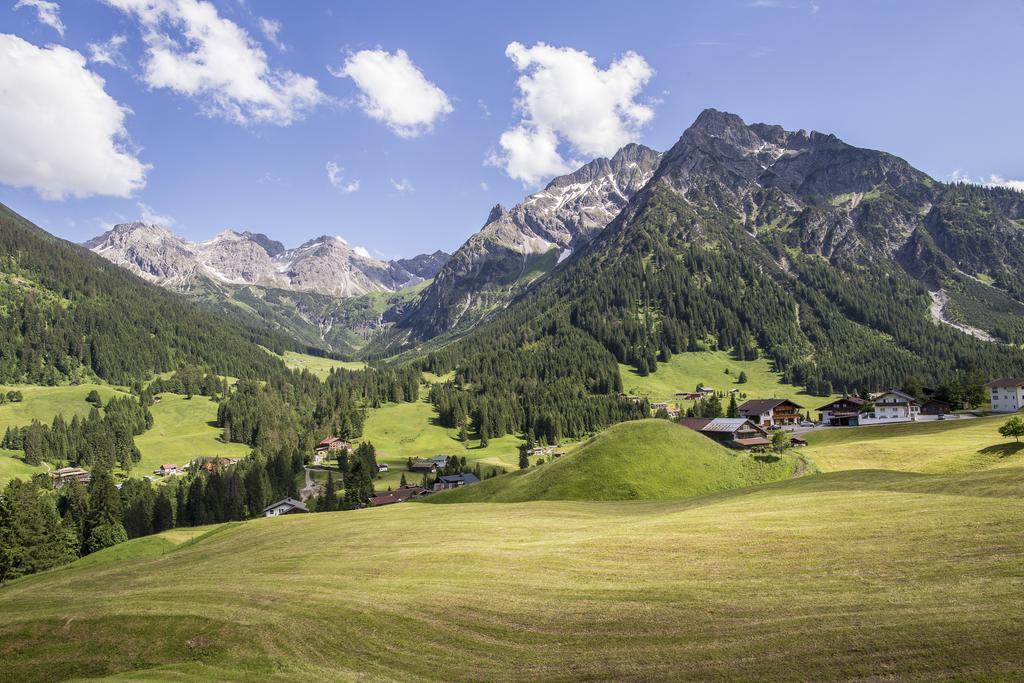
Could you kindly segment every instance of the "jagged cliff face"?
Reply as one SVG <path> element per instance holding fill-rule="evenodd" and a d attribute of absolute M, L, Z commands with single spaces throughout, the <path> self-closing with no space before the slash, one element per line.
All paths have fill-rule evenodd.
<path fill-rule="evenodd" d="M 189 242 L 159 226 L 135 222 L 115 226 L 108 232 L 86 243 L 88 248 L 152 282 L 178 290 L 195 289 L 204 280 L 217 285 L 252 285 L 343 297 L 354 297 L 373 292 L 392 292 L 433 277 L 448 258 L 444 251 L 388 263 L 359 253 L 340 237 L 324 236 L 311 240 L 294 249 L 285 249 L 281 243 L 260 234 L 227 230 L 204 242 Z"/>
<path fill-rule="evenodd" d="M 489 312 L 506 305 L 512 298 L 601 231 L 621 210 L 638 190 L 648 182 L 659 162 L 660 154 L 641 145 L 628 144 L 610 159 L 598 158 L 570 174 L 556 178 L 543 189 L 509 210 L 499 205 L 493 208 L 483 228 L 457 250 L 400 324 L 414 339 L 428 339 L 459 326 L 470 326 Z"/>

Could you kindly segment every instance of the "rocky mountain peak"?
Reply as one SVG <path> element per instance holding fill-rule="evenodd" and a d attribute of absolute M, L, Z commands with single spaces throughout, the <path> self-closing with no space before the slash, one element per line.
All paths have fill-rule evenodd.
<path fill-rule="evenodd" d="M 272 257 L 278 256 L 287 250 L 280 241 L 273 240 L 266 235 L 261 233 L 256 233 L 245 231 L 242 235 L 260 246 Z"/>
<path fill-rule="evenodd" d="M 507 215 L 508 211 L 500 203 L 497 204 L 491 209 L 486 221 L 485 225 L 493 222 L 497 220 L 506 215 Z"/>

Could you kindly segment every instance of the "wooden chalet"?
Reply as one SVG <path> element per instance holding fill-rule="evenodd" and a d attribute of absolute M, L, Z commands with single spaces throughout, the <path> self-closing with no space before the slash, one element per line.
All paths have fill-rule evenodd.
<path fill-rule="evenodd" d="M 948 402 L 933 398 L 930 398 L 921 405 L 920 413 L 923 415 L 946 415 L 952 413 L 952 405 Z"/>
<path fill-rule="evenodd" d="M 463 473 L 461 474 L 440 476 L 433 486 L 433 491 L 441 491 L 479 483 L 480 481 L 473 473 Z"/>
<path fill-rule="evenodd" d="M 683 426 L 692 429 L 717 442 L 732 448 L 748 449 L 758 447 L 769 446 L 771 442 L 765 429 L 746 418 L 683 418 L 677 422 Z"/>
<path fill-rule="evenodd" d="M 861 409 L 868 403 L 863 399 L 855 396 L 845 396 L 817 409 L 821 412 L 821 421 L 825 424 L 832 426 L 855 426 L 859 425 Z"/>
<path fill-rule="evenodd" d="M 65 467 L 49 471 L 49 475 L 51 479 L 53 487 L 58 489 L 73 481 L 77 481 L 83 484 L 89 484 L 91 481 L 91 474 L 87 471 L 78 467 Z"/>
<path fill-rule="evenodd" d="M 738 407 L 740 415 L 763 427 L 772 427 L 799 424 L 802 418 L 799 411 L 804 407 L 787 399 L 771 398 L 773 399 L 750 399 Z"/>
<path fill-rule="evenodd" d="M 404 502 L 411 499 L 420 498 L 430 494 L 431 491 L 421 486 L 413 485 L 404 485 L 395 490 L 381 493 L 372 496 L 369 500 L 371 506 L 378 506 L 387 505 Z"/>
<path fill-rule="evenodd" d="M 432 474 L 436 472 L 438 465 L 433 459 L 421 458 L 414 458 L 409 467 L 410 471 L 415 472 L 428 473 Z"/>

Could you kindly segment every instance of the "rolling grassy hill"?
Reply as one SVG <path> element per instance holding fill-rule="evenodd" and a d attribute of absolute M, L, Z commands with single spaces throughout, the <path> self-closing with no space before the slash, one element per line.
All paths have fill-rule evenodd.
<path fill-rule="evenodd" d="M 378 509 L 258 520 L 225 527 L 177 547 L 143 538 L 73 565 L 16 581 L 0 589 L 0 643 L 4 678 L 23 681 L 91 677 L 290 680 L 391 679 L 415 680 L 664 679 L 868 680 L 1013 679 L 1024 664 L 1019 644 L 1024 635 L 1021 559 L 1024 555 L 1024 478 L 1006 469 L 965 475 L 925 475 L 871 471 L 824 474 L 686 500 L 631 502 L 556 502 L 442 506 L 403 504 Z"/>
<path fill-rule="evenodd" d="M 809 433 L 806 453 L 823 472 L 856 469 L 880 469 L 927 473 L 969 472 L 995 468 L 1024 467 L 1024 445 L 998 435 L 998 429 L 1009 416 L 992 417 L 847 428 L 822 429 Z"/>
<path fill-rule="evenodd" d="M 618 424 L 602 432 L 573 452 L 547 464 L 431 497 L 427 501 L 441 503 L 484 502 L 519 502 L 535 500 L 616 500 L 681 498 L 793 477 L 797 460 L 792 456 L 767 456 L 765 461 L 755 459 L 751 454 L 729 450 L 694 431 L 664 420 L 645 420 Z"/>
<path fill-rule="evenodd" d="M 657 371 L 646 376 L 639 375 L 634 368 L 623 364 L 619 365 L 624 392 L 637 396 L 646 396 L 653 402 L 676 402 L 676 392 L 692 392 L 699 383 L 722 391 L 738 389 L 750 398 L 787 398 L 814 412 L 820 406 L 829 402 L 831 398 L 809 395 L 801 388 L 781 382 L 781 374 L 773 371 L 768 360 L 763 357 L 753 361 L 737 361 L 726 351 L 699 351 L 676 354 L 667 362 L 658 362 Z M 741 371 L 747 374 L 747 382 L 740 385 L 737 381 Z M 684 402 L 684 409 L 689 403 Z"/>
<path fill-rule="evenodd" d="M 220 440 L 221 430 L 215 426 L 218 404 L 204 396 L 194 396 L 190 401 L 178 394 L 160 394 L 161 400 L 150 408 L 154 421 L 153 427 L 134 439 L 142 455 L 141 461 L 135 465 L 134 476 L 142 476 L 151 472 L 164 463 L 173 463 L 181 466 L 197 456 L 220 456 L 240 458 L 248 455 L 251 449 L 245 444 L 225 443 Z"/>
<path fill-rule="evenodd" d="M 307 369 L 321 379 L 325 379 L 332 369 L 361 370 L 367 365 L 362 362 L 339 361 L 334 359 L 298 353 L 293 351 L 285 351 L 282 357 L 287 367 L 300 370 Z"/>

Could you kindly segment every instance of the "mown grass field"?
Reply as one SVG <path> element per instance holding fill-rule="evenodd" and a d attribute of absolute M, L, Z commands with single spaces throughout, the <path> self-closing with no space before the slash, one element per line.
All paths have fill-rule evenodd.
<path fill-rule="evenodd" d="M 344 361 L 298 353 L 291 351 L 286 351 L 283 357 L 285 363 L 289 368 L 300 369 L 306 369 L 322 379 L 326 378 L 332 369 L 362 370 L 366 363 L 353 361 Z"/>
<path fill-rule="evenodd" d="M 796 473 L 796 456 L 791 454 L 755 458 L 752 454 L 728 449 L 694 431 L 667 421 L 651 419 L 614 425 L 583 444 L 573 452 L 551 462 L 429 498 L 427 502 L 442 503 L 486 502 L 519 502 L 541 500 L 650 500 L 689 497 L 788 478 Z"/>
<path fill-rule="evenodd" d="M 6 393 L 12 390 L 21 391 L 24 397 L 22 402 L 0 404 L 0 438 L 11 427 L 18 427 L 30 424 L 35 419 L 49 426 L 56 415 L 62 414 L 69 422 L 74 415 L 86 416 L 93 406 L 84 400 L 91 390 L 96 389 L 104 402 L 117 395 L 124 395 L 121 391 L 108 385 L 82 384 L 74 386 L 58 386 L 54 387 L 23 385 L 0 386 L 0 392 Z M 23 463 L 23 452 L 0 449 L 0 486 L 14 478 L 29 479 L 33 474 L 48 470 L 48 465 L 32 466 Z"/>
<path fill-rule="evenodd" d="M 154 421 L 153 427 L 134 439 L 143 459 L 133 467 L 133 476 L 147 475 L 164 463 L 171 463 L 181 466 L 198 456 L 220 456 L 240 458 L 249 454 L 251 448 L 244 444 L 224 443 L 220 440 L 221 430 L 215 426 L 218 405 L 207 397 L 195 396 L 189 400 L 178 394 L 160 394 L 161 399 L 150 408 Z"/>
<path fill-rule="evenodd" d="M 408 457 L 432 457 L 436 455 L 454 455 L 467 458 L 468 463 L 480 462 L 482 467 L 491 466 L 513 470 L 518 468 L 519 446 L 523 441 L 512 435 L 491 439 L 487 448 L 479 448 L 479 440 L 459 441 L 458 430 L 445 428 L 437 424 L 435 411 L 423 393 L 421 400 L 414 403 L 386 404 L 379 408 L 370 410 L 364 428 L 363 439 L 371 441 L 376 449 L 378 462 L 389 464 L 391 472 L 383 473 L 375 482 L 375 489 L 380 490 L 399 485 Z M 421 475 L 406 473 L 407 480 L 411 483 L 419 482 Z"/>
<path fill-rule="evenodd" d="M 189 544 L 132 550 L 132 541 L 106 562 L 85 562 L 14 582 L 0 589 L 0 651 L 5 679 L 25 681 L 118 675 L 132 679 L 303 680 L 388 679 L 415 680 L 863 680 L 1016 679 L 1024 666 L 1024 479 L 1011 469 L 961 475 L 929 475 L 868 471 L 813 476 L 687 500 L 631 502 L 539 502 L 520 504 L 425 505 L 409 503 L 376 509 L 256 520 L 218 530 Z"/>
<path fill-rule="evenodd" d="M 1024 445 L 999 435 L 998 428 L 1009 418 L 1005 415 L 971 419 L 967 418 L 892 425 L 819 429 L 807 434 L 808 445 L 805 452 L 823 472 L 856 469 L 880 469 L 928 473 L 967 472 L 998 468 L 1024 467 Z"/>
<path fill-rule="evenodd" d="M 676 402 L 675 393 L 680 392 L 693 392 L 699 383 L 720 391 L 738 389 L 750 398 L 787 398 L 808 409 L 814 414 L 819 406 L 827 404 L 832 398 L 807 395 L 801 388 L 781 383 L 781 374 L 773 371 L 768 360 L 762 357 L 754 361 L 738 361 L 733 359 L 730 353 L 723 351 L 704 351 L 676 354 L 666 363 L 658 363 L 658 370 L 645 377 L 639 376 L 631 366 L 619 364 L 624 393 L 639 396 L 646 396 L 654 402 Z M 743 384 L 736 383 L 741 371 L 746 372 L 747 382 Z M 684 408 L 690 404 L 684 402 Z"/>

